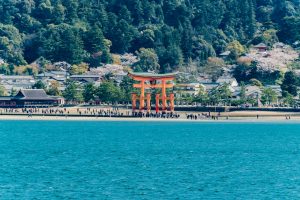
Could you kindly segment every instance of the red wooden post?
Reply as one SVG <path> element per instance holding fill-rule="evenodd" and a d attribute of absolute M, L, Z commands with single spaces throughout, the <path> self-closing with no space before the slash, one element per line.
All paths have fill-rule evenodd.
<path fill-rule="evenodd" d="M 145 97 L 145 80 L 142 80 L 141 83 L 141 87 L 140 102 L 140 111 L 143 111 L 145 107 L 145 101 L 144 103 Z"/>
<path fill-rule="evenodd" d="M 133 112 L 135 112 L 136 106 L 136 102 L 137 94 L 136 93 L 132 93 L 132 108 Z"/>
<path fill-rule="evenodd" d="M 146 96 L 147 100 L 147 112 L 150 112 L 151 110 L 151 93 L 147 93 L 147 98 Z"/>
<path fill-rule="evenodd" d="M 166 106 L 167 102 L 165 101 L 167 101 L 166 92 L 166 80 L 164 79 L 162 79 L 162 111 L 165 112 L 166 110 Z"/>
<path fill-rule="evenodd" d="M 160 112 L 159 111 L 159 106 L 160 94 L 156 94 L 156 113 Z"/>
<path fill-rule="evenodd" d="M 170 96 L 170 111 L 173 112 L 174 112 L 174 101 L 175 97 L 174 99 L 174 93 L 171 93 Z"/>

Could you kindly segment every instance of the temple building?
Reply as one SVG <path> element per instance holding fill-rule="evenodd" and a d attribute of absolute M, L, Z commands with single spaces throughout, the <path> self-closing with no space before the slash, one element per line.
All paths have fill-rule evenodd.
<path fill-rule="evenodd" d="M 18 92 L 16 96 L 10 97 L 0 97 L 0 107 L 13 107 L 11 108 L 18 107 L 22 108 L 25 107 L 43 107 L 58 106 L 64 104 L 64 100 L 62 97 L 48 96 L 44 90 L 42 89 L 23 89 Z"/>
<path fill-rule="evenodd" d="M 262 43 L 259 44 L 254 46 L 254 48 L 258 50 L 259 52 L 263 52 L 267 51 L 268 47 L 266 44 Z"/>

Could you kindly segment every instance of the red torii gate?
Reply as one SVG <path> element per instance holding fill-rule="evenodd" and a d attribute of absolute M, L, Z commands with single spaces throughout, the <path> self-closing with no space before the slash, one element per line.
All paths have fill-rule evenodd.
<path fill-rule="evenodd" d="M 162 101 L 162 111 L 165 112 L 168 110 L 167 107 L 167 100 L 169 100 L 170 104 L 169 109 L 172 113 L 174 110 L 174 100 L 175 98 L 173 93 L 170 94 L 169 97 L 167 96 L 166 89 L 173 88 L 175 84 L 171 83 L 167 83 L 174 80 L 176 75 L 176 73 L 163 74 L 145 73 L 136 73 L 130 72 L 128 75 L 134 80 L 140 82 L 137 84 L 133 84 L 134 89 L 135 88 L 140 88 L 140 96 L 137 95 L 137 93 L 132 93 L 132 108 L 134 112 L 136 108 L 137 99 L 140 103 L 139 108 L 140 111 L 143 111 L 145 108 L 145 101 L 146 99 L 147 105 L 147 111 L 150 112 L 151 108 L 151 93 L 147 93 L 145 98 L 145 89 L 150 89 L 157 88 L 161 89 L 161 94 L 159 93 L 156 94 L 156 112 L 159 112 L 159 108 L 160 100 Z"/>

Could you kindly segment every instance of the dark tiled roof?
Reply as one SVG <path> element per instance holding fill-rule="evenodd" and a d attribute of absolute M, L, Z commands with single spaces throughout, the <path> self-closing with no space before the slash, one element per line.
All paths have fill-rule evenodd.
<path fill-rule="evenodd" d="M 0 96 L 0 101 L 10 101 L 12 97 L 8 96 Z"/>
<path fill-rule="evenodd" d="M 71 78 L 100 78 L 100 75 L 73 75 L 71 76 L 69 77 Z"/>
<path fill-rule="evenodd" d="M 64 77 L 51 77 L 51 79 L 58 81 L 65 81 L 67 79 Z"/>
<path fill-rule="evenodd" d="M 49 100 L 53 99 L 49 97 L 43 89 L 22 89 L 24 90 L 20 90 L 18 94 L 13 98 L 15 99 L 32 100 Z"/>
<path fill-rule="evenodd" d="M 25 79 L 28 80 L 32 80 L 35 78 L 32 76 L 27 76 L 23 75 L 25 76 L 13 75 L 0 75 L 0 79 L 4 80 L 11 79 L 16 79 L 20 80 L 18 79 L 25 80 Z"/>
<path fill-rule="evenodd" d="M 253 46 L 256 48 L 267 48 L 267 45 L 263 43 L 258 43 L 260 44 Z"/>
<path fill-rule="evenodd" d="M 45 73 L 41 73 L 36 76 L 38 77 L 48 77 L 53 76 L 53 74 L 46 72 Z"/>
<path fill-rule="evenodd" d="M 65 71 L 64 71 L 50 71 L 51 74 L 60 75 L 65 75 L 69 73 Z"/>
<path fill-rule="evenodd" d="M 164 78 L 173 77 L 177 75 L 178 74 L 177 72 L 173 73 L 162 74 L 158 74 L 147 72 L 141 72 L 143 73 L 135 72 L 129 72 L 128 76 L 129 74 L 129 76 L 138 77 L 153 78 Z"/>

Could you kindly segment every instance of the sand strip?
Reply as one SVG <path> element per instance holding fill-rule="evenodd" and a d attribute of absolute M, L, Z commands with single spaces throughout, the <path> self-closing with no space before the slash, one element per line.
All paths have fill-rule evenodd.
<path fill-rule="evenodd" d="M 0 115 L 0 120 L 22 120 L 22 121 L 26 120 L 45 121 L 117 121 L 140 122 L 192 122 L 196 123 L 207 122 L 226 122 L 257 123 L 263 122 L 276 123 L 289 123 L 291 122 L 296 123 L 300 123 L 300 116 L 293 116 L 289 121 L 283 116 L 269 116 L 259 117 L 259 120 L 255 117 L 230 117 L 227 119 L 224 117 L 220 117 L 219 120 L 205 119 L 201 119 L 193 120 L 181 118 L 180 119 L 150 118 L 133 118 L 111 117 L 75 117 L 67 116 L 69 117 L 63 116 L 34 116 L 29 117 L 25 115 Z"/>

